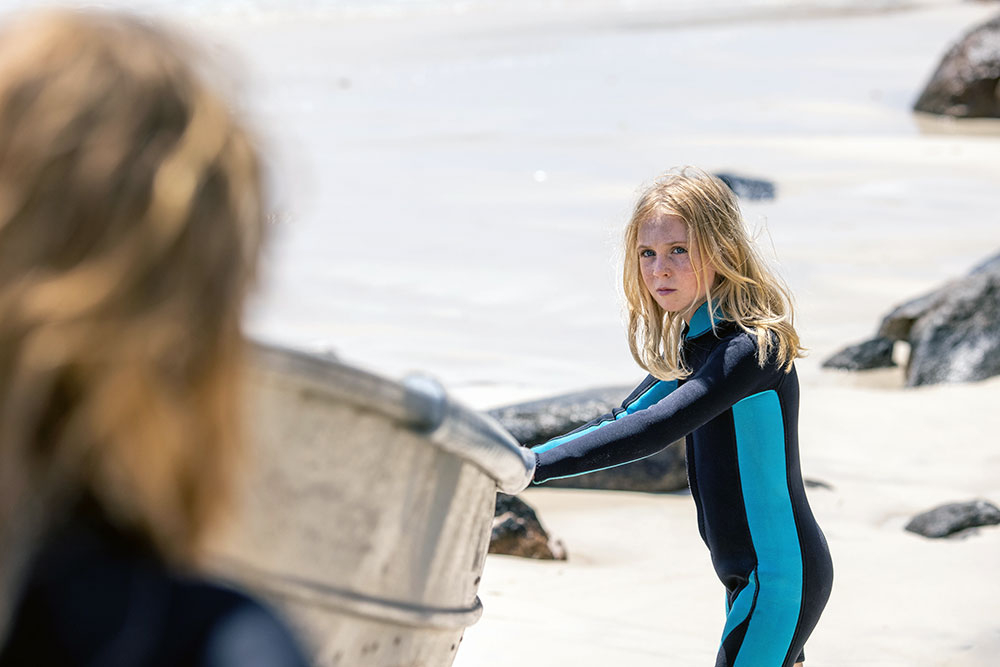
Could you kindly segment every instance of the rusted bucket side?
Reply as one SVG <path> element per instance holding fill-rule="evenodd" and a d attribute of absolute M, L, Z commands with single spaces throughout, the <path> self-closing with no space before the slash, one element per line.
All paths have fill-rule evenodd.
<path fill-rule="evenodd" d="M 482 611 L 476 592 L 485 559 L 498 480 L 510 491 L 529 483 L 533 461 L 498 425 L 449 401 L 438 384 L 421 377 L 398 384 L 336 362 L 275 348 L 261 348 L 252 376 L 248 410 L 256 461 L 245 496 L 240 526 L 219 550 L 226 569 L 285 608 L 316 651 L 320 665 L 451 665 L 464 628 L 477 620 Z"/>

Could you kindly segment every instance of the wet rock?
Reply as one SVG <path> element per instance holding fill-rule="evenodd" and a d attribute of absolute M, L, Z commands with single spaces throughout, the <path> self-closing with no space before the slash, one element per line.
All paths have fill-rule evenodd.
<path fill-rule="evenodd" d="M 895 341 L 897 340 L 908 341 L 912 329 L 917 320 L 943 302 L 947 295 L 947 289 L 939 289 L 908 301 L 897 307 L 884 317 L 878 329 L 878 336 Z"/>
<path fill-rule="evenodd" d="M 881 322 L 877 336 L 892 341 L 904 341 L 910 344 L 910 353 L 905 372 L 907 387 L 947 382 L 963 382 L 981 380 L 1000 374 L 1000 253 L 977 265 L 965 278 L 950 281 L 936 290 L 906 302 L 892 310 Z M 830 365 L 834 357 L 823 365 Z"/>
<path fill-rule="evenodd" d="M 806 488 L 815 488 L 822 489 L 830 491 L 835 491 L 834 487 L 830 483 L 820 480 L 809 478 L 804 478 L 804 484 Z"/>
<path fill-rule="evenodd" d="M 985 260 L 970 271 L 970 275 L 976 275 L 984 273 L 995 273 L 1000 271 L 1000 253 Z"/>
<path fill-rule="evenodd" d="M 496 419 L 522 443 L 527 446 L 538 444 L 565 433 L 620 406 L 621 402 L 631 391 L 632 387 L 609 387 L 574 393 L 500 408 L 490 411 L 490 415 Z M 549 487 L 616 490 L 648 492 L 669 492 L 684 489 L 687 485 L 684 448 L 677 443 L 659 453 L 642 460 L 609 469 L 569 478 L 549 481 L 544 484 Z"/>
<path fill-rule="evenodd" d="M 765 180 L 740 176 L 728 173 L 715 173 L 714 175 L 725 183 L 740 199 L 753 200 L 773 200 L 775 197 L 775 187 L 773 183 Z"/>
<path fill-rule="evenodd" d="M 909 336 L 911 351 L 906 374 L 908 387 L 945 382 L 962 382 L 979 380 L 1000 374 L 1000 271 L 993 274 L 978 274 L 956 285 L 944 301 L 915 322 Z"/>
<path fill-rule="evenodd" d="M 905 526 L 906 530 L 928 537 L 935 538 L 945 537 L 966 529 L 974 527 L 1000 524 L 1000 509 L 987 501 L 979 499 L 974 501 L 946 504 L 916 516 Z"/>
<path fill-rule="evenodd" d="M 497 420 L 521 443 L 527 446 L 538 444 L 565 433 L 620 405 L 621 401 L 631 391 L 631 387 L 605 387 L 497 408 L 489 411 L 489 415 Z"/>
<path fill-rule="evenodd" d="M 828 359 L 821 365 L 825 368 L 831 368 L 856 371 L 892 367 L 896 365 L 892 358 L 894 342 L 889 338 L 877 337 L 845 348 Z"/>
<path fill-rule="evenodd" d="M 997 16 L 968 33 L 947 52 L 914 106 L 914 110 L 962 118 L 989 117 L 1000 117 L 1000 16 Z"/>
<path fill-rule="evenodd" d="M 566 550 L 561 541 L 551 538 L 538 519 L 534 510 L 526 503 L 516 496 L 498 493 L 497 497 L 489 552 L 537 559 L 558 560 L 567 560 Z"/>
<path fill-rule="evenodd" d="M 879 335 L 894 340 L 909 340 L 911 330 L 916 321 L 947 301 L 951 291 L 962 282 L 983 275 L 995 275 L 1000 274 L 1000 252 L 982 262 L 972 269 L 966 278 L 949 282 L 934 291 L 911 300 L 897 307 L 884 318 L 879 328 Z"/>
<path fill-rule="evenodd" d="M 659 453 L 641 460 L 608 469 L 568 478 L 546 481 L 545 486 L 559 488 L 592 489 L 660 493 L 679 491 L 687 488 L 684 440 L 679 440 Z"/>

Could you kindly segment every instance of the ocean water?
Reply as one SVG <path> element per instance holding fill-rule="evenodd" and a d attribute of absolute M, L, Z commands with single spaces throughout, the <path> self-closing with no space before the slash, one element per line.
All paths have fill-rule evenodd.
<path fill-rule="evenodd" d="M 237 103 L 257 131 L 272 173 L 273 221 L 264 277 L 246 322 L 252 336 L 296 347 L 327 352 L 393 377 L 415 370 L 434 374 L 458 397 L 477 406 L 590 386 L 633 383 L 642 378 L 625 345 L 618 273 L 620 231 L 639 188 L 670 166 L 692 164 L 769 179 L 777 185 L 776 201 L 745 204 L 744 214 L 797 297 L 800 331 L 814 355 L 798 364 L 804 383 L 825 381 L 818 364 L 837 348 L 870 335 L 890 307 L 965 271 L 1000 246 L 1000 130 L 996 122 L 950 123 L 916 117 L 909 107 L 948 46 L 966 30 L 997 11 L 994 2 L 701 2 L 472 0 L 282 1 L 281 0 L 100 3 L 164 16 L 197 35 L 239 83 Z M 0 1 L 0 13 L 30 4 Z"/>

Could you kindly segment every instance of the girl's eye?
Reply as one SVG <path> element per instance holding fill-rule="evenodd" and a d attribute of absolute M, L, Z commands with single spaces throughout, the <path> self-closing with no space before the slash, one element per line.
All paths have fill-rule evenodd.
<path fill-rule="evenodd" d="M 655 256 L 655 252 L 650 249 L 645 249 L 640 251 L 640 257 L 651 257 Z"/>
<path fill-rule="evenodd" d="M 670 251 L 673 253 L 678 254 L 682 254 L 687 253 L 687 249 L 677 246 L 679 247 L 675 247 Z"/>

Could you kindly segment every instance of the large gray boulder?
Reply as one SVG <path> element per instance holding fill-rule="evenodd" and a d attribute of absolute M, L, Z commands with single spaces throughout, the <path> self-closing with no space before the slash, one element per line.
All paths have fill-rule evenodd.
<path fill-rule="evenodd" d="M 1000 253 L 976 267 L 965 277 L 948 283 L 933 292 L 903 304 L 887 315 L 879 327 L 879 336 L 910 342 L 911 351 L 906 370 L 906 385 L 913 386 L 949 382 L 976 381 L 1000 374 Z"/>
<path fill-rule="evenodd" d="M 617 407 L 630 391 L 632 387 L 607 387 L 503 407 L 490 411 L 490 415 L 496 419 L 522 443 L 527 446 L 538 444 L 565 433 Z M 687 488 L 684 447 L 681 440 L 656 455 L 628 464 L 575 477 L 549 481 L 544 484 L 551 487 L 617 490 L 649 492 L 670 492 Z"/>
<path fill-rule="evenodd" d="M 598 388 L 491 409 L 488 414 L 499 421 L 522 445 L 531 446 L 563 434 L 620 405 L 621 401 L 630 393 L 631 387 L 614 386 Z"/>
<path fill-rule="evenodd" d="M 914 110 L 962 118 L 989 117 L 1000 117 L 1000 15 L 968 33 L 947 52 L 922 93 L 914 104 Z"/>
<path fill-rule="evenodd" d="M 867 343 L 847 348 L 828 360 L 824 365 L 854 370 L 863 367 L 863 363 L 887 359 L 878 355 L 880 349 L 891 361 L 891 341 L 906 341 L 911 347 L 905 373 L 907 387 L 947 382 L 961 382 L 981 380 L 1000 374 L 1000 253 L 974 268 L 967 276 L 947 283 L 938 289 L 906 302 L 892 310 L 881 322 L 875 339 Z M 876 362 L 866 367 L 879 367 Z"/>

